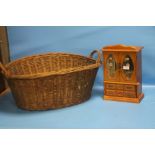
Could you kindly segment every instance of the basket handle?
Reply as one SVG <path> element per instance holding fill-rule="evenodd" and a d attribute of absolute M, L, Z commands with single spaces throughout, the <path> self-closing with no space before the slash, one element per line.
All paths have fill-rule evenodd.
<path fill-rule="evenodd" d="M 0 71 L 7 79 L 8 75 L 8 72 L 3 64 L 0 62 Z"/>
<path fill-rule="evenodd" d="M 97 61 L 99 63 L 101 63 L 101 55 L 99 51 L 98 50 L 94 50 L 90 53 L 89 57 L 92 58 L 93 58 L 93 56 L 96 52 L 98 56 Z"/>

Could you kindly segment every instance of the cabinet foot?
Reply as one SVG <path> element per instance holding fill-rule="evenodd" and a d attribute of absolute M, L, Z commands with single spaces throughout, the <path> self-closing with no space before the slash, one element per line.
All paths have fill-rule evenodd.
<path fill-rule="evenodd" d="M 144 93 L 140 94 L 138 98 L 131 98 L 123 97 L 109 96 L 105 95 L 104 94 L 103 99 L 108 100 L 118 101 L 131 102 L 136 103 L 140 103 L 140 101 L 144 98 L 144 94 L 142 94 Z"/>

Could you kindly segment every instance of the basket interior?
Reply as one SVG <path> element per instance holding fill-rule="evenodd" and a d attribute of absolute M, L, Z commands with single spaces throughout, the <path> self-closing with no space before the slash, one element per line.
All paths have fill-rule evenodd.
<path fill-rule="evenodd" d="M 91 65 L 96 63 L 96 61 L 94 60 L 83 56 L 70 54 L 54 53 L 49 53 L 51 54 L 47 54 L 32 56 L 23 58 L 15 61 L 11 63 L 7 66 L 8 71 L 13 75 L 29 75 L 42 73 L 51 72 L 55 72 L 67 69 Z"/>

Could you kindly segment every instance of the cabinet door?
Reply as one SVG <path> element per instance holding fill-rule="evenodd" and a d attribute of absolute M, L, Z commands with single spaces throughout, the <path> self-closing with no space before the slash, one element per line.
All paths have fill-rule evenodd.
<path fill-rule="evenodd" d="M 119 56 L 117 52 L 104 52 L 104 80 L 107 81 L 119 81 L 119 73 L 117 63 L 119 61 L 118 57 L 119 59 Z"/>
<path fill-rule="evenodd" d="M 136 53 L 120 53 L 120 62 L 121 66 L 120 71 L 120 81 L 123 82 L 129 82 L 133 83 L 131 82 L 136 82 Z"/>

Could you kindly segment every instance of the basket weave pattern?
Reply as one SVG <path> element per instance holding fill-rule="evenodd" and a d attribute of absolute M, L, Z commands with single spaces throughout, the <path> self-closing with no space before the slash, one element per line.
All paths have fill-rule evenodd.
<path fill-rule="evenodd" d="M 100 53 L 97 51 L 93 51 L 90 55 L 90 57 L 86 57 L 78 55 L 73 54 L 61 53 L 56 53 L 50 52 L 52 53 L 31 56 L 16 60 L 10 63 L 4 67 L 2 64 L 0 66 L 3 73 L 7 79 L 13 95 L 16 101 L 18 107 L 29 110 L 43 110 L 60 108 L 80 103 L 85 101 L 90 98 L 92 89 L 98 68 L 100 65 Z M 98 59 L 94 60 L 92 57 L 94 53 L 98 53 Z"/>

